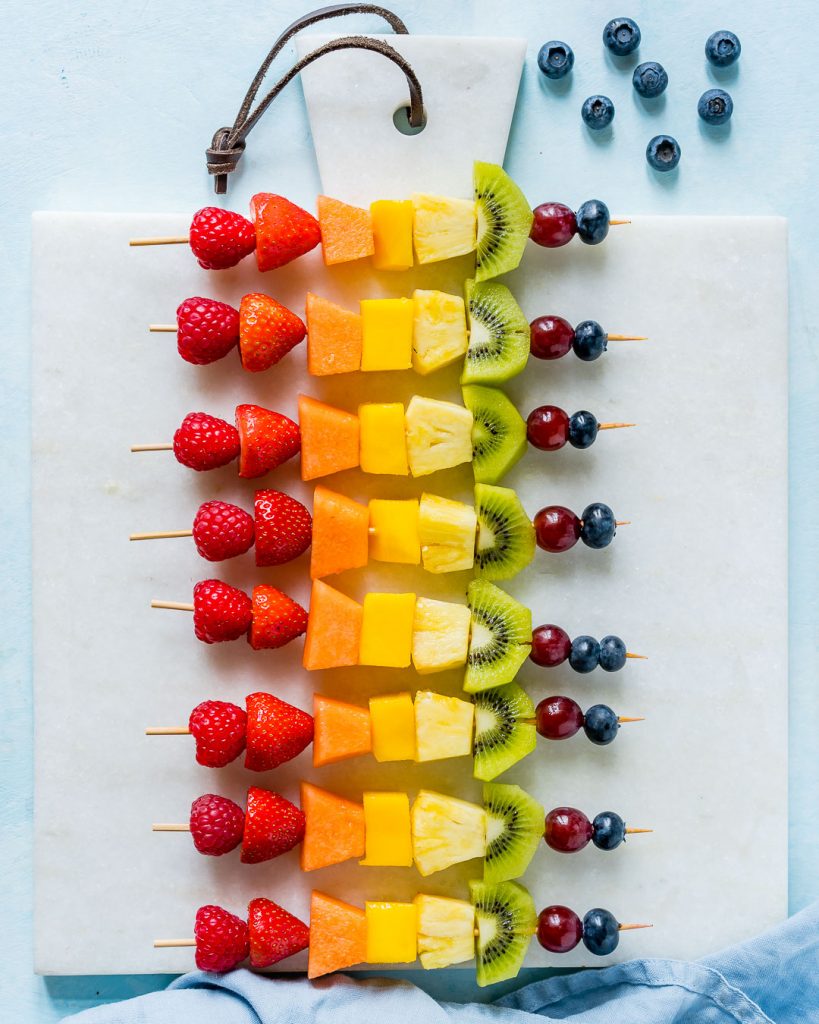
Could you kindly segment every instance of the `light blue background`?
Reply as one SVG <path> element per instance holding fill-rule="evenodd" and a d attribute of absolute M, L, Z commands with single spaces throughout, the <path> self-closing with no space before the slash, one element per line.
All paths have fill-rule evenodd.
<path fill-rule="evenodd" d="M 614 210 L 670 214 L 785 214 L 791 229 L 791 683 L 790 904 L 795 911 L 819 895 L 819 836 L 815 827 L 819 772 L 819 700 L 816 695 L 817 575 L 816 397 L 817 263 L 816 167 L 819 148 L 815 7 L 809 0 L 610 4 L 586 0 L 515 0 L 396 0 L 394 7 L 415 33 L 453 32 L 526 36 L 529 54 L 506 164 L 532 201 L 558 198 L 575 206 L 592 195 L 606 199 Z M 0 524 L 5 585 L 0 589 L 2 708 L 0 728 L 2 903 L 0 907 L 0 1016 L 23 1023 L 55 1020 L 72 1010 L 162 987 L 163 977 L 40 979 L 31 974 L 31 843 L 32 793 L 29 459 L 29 215 L 33 209 L 191 211 L 213 200 L 202 157 L 214 129 L 230 120 L 269 43 L 306 5 L 294 0 L 133 0 L 128 1 L 0 0 L 4 81 L 0 94 L 2 243 L 0 250 L 3 366 L 0 408 Z M 287 88 L 255 132 L 230 196 L 237 209 L 258 189 L 307 195 L 319 187 L 298 84 Z M 643 28 L 642 58 L 663 61 L 671 82 L 666 96 L 652 106 L 633 95 L 629 77 L 605 54 L 599 38 L 605 20 L 626 10 Z M 568 82 L 543 84 L 533 62 L 540 43 L 551 38 L 565 39 L 575 48 L 576 66 Z M 697 97 L 713 84 L 725 84 L 735 97 L 735 119 L 728 129 L 706 129 L 696 118 Z M 740 35 L 744 52 L 739 67 L 720 73 L 706 67 L 702 43 L 713 29 L 728 27 Z M 679 172 L 662 177 L 649 170 L 642 155 L 648 138 L 663 130 L 677 136 L 684 152 Z M 593 91 L 609 94 L 618 106 L 613 133 L 593 137 L 579 121 L 580 102 Z M 466 999 L 476 995 L 469 971 L 412 976 L 438 995 Z M 375 18 L 347 19 L 349 30 L 379 31 Z M 728 529 L 707 519 L 707 509 L 691 529 Z M 62 522 L 57 508 L 53 519 L 69 541 L 76 524 Z M 759 544 L 766 544 L 766 523 L 759 522 Z M 708 666 L 718 687 L 721 665 Z"/>

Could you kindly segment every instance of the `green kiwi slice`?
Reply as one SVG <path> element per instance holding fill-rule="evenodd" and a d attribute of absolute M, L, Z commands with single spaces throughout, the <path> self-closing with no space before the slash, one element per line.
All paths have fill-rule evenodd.
<path fill-rule="evenodd" d="M 487 280 L 514 269 L 518 266 L 522 257 L 533 221 L 533 213 L 523 192 L 499 165 L 476 161 L 473 170 L 474 197 L 477 205 L 477 226 L 476 281 Z"/>
<path fill-rule="evenodd" d="M 527 364 L 530 348 L 530 328 L 522 310 L 507 287 L 499 283 L 468 280 L 465 287 L 466 306 L 469 329 L 469 341 L 461 379 L 461 384 L 484 383 L 501 383 L 521 373 Z"/>
<path fill-rule="evenodd" d="M 467 602 L 471 612 L 471 624 L 467 665 L 463 687 L 466 692 L 475 693 L 511 682 L 531 650 L 532 626 L 531 611 L 487 580 L 477 579 L 470 583 L 467 592 Z"/>
<path fill-rule="evenodd" d="M 527 449 L 526 424 L 509 398 L 499 389 L 477 385 L 467 385 L 462 388 L 463 401 L 473 416 L 472 438 L 474 479 L 479 483 L 496 484 L 518 462 Z"/>
<path fill-rule="evenodd" d="M 474 777 L 484 781 L 491 781 L 533 751 L 536 747 L 535 706 L 531 699 L 521 687 L 514 683 L 477 693 L 474 698 L 475 712 L 474 763 Z"/>
<path fill-rule="evenodd" d="M 477 576 L 492 580 L 510 579 L 527 566 L 535 555 L 535 528 L 513 489 L 480 483 L 475 485 L 475 507 L 478 523 L 474 564 Z"/>
<path fill-rule="evenodd" d="M 476 978 L 478 985 L 482 987 L 516 977 L 521 968 L 532 937 L 536 928 L 537 917 L 534 902 L 527 889 L 518 883 L 509 881 L 493 884 L 473 880 L 470 884 L 470 898 L 475 910 L 477 931 L 476 944 Z"/>
<path fill-rule="evenodd" d="M 488 782 L 483 786 L 483 803 L 487 818 L 487 834 L 484 864 L 484 882 L 497 883 L 518 878 L 524 874 L 536 852 L 544 832 L 544 809 L 536 800 L 518 786 Z"/>

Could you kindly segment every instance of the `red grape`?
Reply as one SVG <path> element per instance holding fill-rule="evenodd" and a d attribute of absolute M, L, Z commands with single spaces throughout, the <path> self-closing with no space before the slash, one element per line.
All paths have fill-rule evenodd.
<path fill-rule="evenodd" d="M 533 222 L 529 237 L 539 245 L 550 248 L 560 247 L 570 242 L 577 231 L 577 223 L 575 214 L 569 207 L 560 203 L 546 202 L 535 208 L 533 212 Z"/>
<path fill-rule="evenodd" d="M 560 740 L 575 735 L 584 724 L 584 715 L 579 705 L 573 700 L 564 696 L 552 696 L 541 700 L 537 706 L 536 713 L 536 724 L 537 732 L 544 738 L 555 740 Z"/>
<path fill-rule="evenodd" d="M 591 840 L 593 833 L 593 827 L 587 816 L 580 810 L 570 807 L 561 807 L 550 810 L 546 816 L 544 838 L 546 843 L 551 849 L 565 853 L 572 853 L 583 849 Z"/>
<path fill-rule="evenodd" d="M 537 544 L 544 550 L 555 553 L 566 551 L 575 545 L 580 537 L 582 524 L 580 519 L 570 510 L 562 506 L 549 506 L 538 511 L 534 519 L 534 524 Z"/>
<path fill-rule="evenodd" d="M 537 935 L 538 941 L 543 948 L 554 953 L 566 953 L 575 948 L 581 940 L 583 932 L 583 926 L 579 917 L 570 908 L 560 905 L 553 905 L 545 908 L 541 911 L 538 918 Z"/>
<path fill-rule="evenodd" d="M 567 633 L 560 627 L 550 624 L 545 624 L 537 627 L 533 632 L 530 658 L 535 664 L 545 667 L 556 667 L 567 659 L 571 650 L 571 640 Z"/>
<path fill-rule="evenodd" d="M 575 336 L 575 329 L 562 317 L 550 315 L 543 315 L 533 320 L 530 324 L 530 352 L 534 357 L 545 360 L 555 360 L 568 354 L 572 349 Z"/>
<path fill-rule="evenodd" d="M 546 451 L 556 451 L 563 447 L 568 440 L 570 423 L 569 417 L 566 412 L 558 407 L 550 405 L 536 407 L 529 415 L 527 419 L 527 438 L 534 447 Z"/>

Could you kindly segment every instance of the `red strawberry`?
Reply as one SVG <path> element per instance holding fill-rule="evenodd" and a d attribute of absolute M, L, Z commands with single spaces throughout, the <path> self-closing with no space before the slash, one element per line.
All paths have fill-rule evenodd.
<path fill-rule="evenodd" d="M 301 606 L 276 588 L 269 585 L 257 585 L 252 591 L 252 621 L 249 641 L 254 650 L 280 648 L 307 630 L 307 613 Z"/>
<path fill-rule="evenodd" d="M 205 269 L 215 270 L 231 268 L 253 251 L 256 245 L 256 235 L 253 223 L 239 214 L 216 207 L 206 207 L 195 213 L 190 227 L 189 240 L 190 246 L 200 265 Z"/>
<path fill-rule="evenodd" d="M 275 364 L 305 338 L 307 328 L 300 318 L 286 307 L 268 296 L 260 293 L 249 293 L 242 298 L 240 308 L 240 329 L 239 340 L 241 360 L 245 370 L 256 372 L 264 370 Z"/>
<path fill-rule="evenodd" d="M 197 910 L 194 932 L 196 943 L 195 962 L 200 971 L 222 972 L 231 970 L 247 957 L 249 952 L 248 926 L 240 918 L 215 905 L 206 905 Z"/>
<path fill-rule="evenodd" d="M 233 850 L 241 843 L 244 829 L 244 813 L 238 805 L 225 797 L 214 794 L 206 794 L 196 799 L 191 806 L 189 823 L 194 844 L 197 851 L 205 855 L 220 856 Z"/>
<path fill-rule="evenodd" d="M 185 360 L 196 365 L 205 365 L 221 359 L 238 344 L 240 330 L 239 313 L 231 305 L 208 298 L 192 297 L 183 301 L 177 309 L 177 345 L 180 356 Z"/>
<path fill-rule="evenodd" d="M 196 761 L 201 765 L 215 768 L 224 767 L 236 758 L 245 748 L 247 725 L 247 715 L 242 708 L 232 703 L 215 700 L 208 700 L 197 705 L 191 713 L 188 725 L 196 744 Z"/>
<path fill-rule="evenodd" d="M 279 466 L 299 452 L 301 445 L 300 433 L 298 424 L 281 414 L 256 405 L 245 404 L 236 407 L 236 420 L 240 441 L 240 453 L 239 476 L 243 478 L 258 477 Z"/>
<path fill-rule="evenodd" d="M 268 693 L 258 692 L 247 695 L 247 746 L 244 763 L 246 768 L 253 771 L 269 771 L 297 756 L 312 742 L 314 734 L 314 724 L 312 716 Z"/>
<path fill-rule="evenodd" d="M 227 465 L 240 454 L 240 442 L 239 435 L 235 427 L 223 420 L 201 412 L 188 414 L 173 436 L 173 448 L 176 459 L 182 464 L 197 471 L 203 471 Z"/>
<path fill-rule="evenodd" d="M 281 196 L 267 193 L 260 193 L 253 196 L 250 203 L 251 215 L 255 221 L 256 239 L 256 254 L 258 269 L 264 272 L 284 265 L 313 249 L 321 240 L 319 223 L 311 214 Z"/>
<path fill-rule="evenodd" d="M 309 944 L 309 928 L 301 921 L 270 900 L 263 898 L 255 898 L 248 904 L 248 920 L 251 966 L 257 968 L 268 967 L 307 948 Z"/>
<path fill-rule="evenodd" d="M 209 644 L 227 641 L 236 640 L 248 631 L 252 620 L 252 606 L 250 598 L 242 591 L 219 580 L 209 579 L 196 583 L 193 593 L 195 634 L 199 640 Z"/>
<path fill-rule="evenodd" d="M 193 524 L 193 537 L 197 550 L 202 557 L 210 561 L 221 561 L 243 554 L 254 544 L 254 519 L 244 510 L 237 506 L 213 499 L 202 504 L 196 514 Z"/>
<path fill-rule="evenodd" d="M 303 840 L 305 829 L 305 816 L 299 808 L 278 794 L 256 787 L 250 787 L 247 796 L 247 806 L 240 858 L 243 863 L 257 863 L 275 858 L 297 846 Z"/>
<path fill-rule="evenodd" d="M 310 546 L 312 537 L 312 516 L 306 507 L 294 498 L 273 489 L 256 491 L 254 503 L 256 544 L 255 553 L 257 567 L 267 567 L 283 564 L 299 556 Z"/>

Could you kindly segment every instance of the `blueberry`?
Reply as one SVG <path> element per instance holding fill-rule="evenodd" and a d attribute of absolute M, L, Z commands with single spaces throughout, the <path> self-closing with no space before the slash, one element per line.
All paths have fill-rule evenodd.
<path fill-rule="evenodd" d="M 591 129 L 596 131 L 604 129 L 610 125 L 614 118 L 615 112 L 614 104 L 610 98 L 602 95 L 594 95 L 587 98 L 584 102 L 581 109 L 581 116 L 585 124 Z"/>
<path fill-rule="evenodd" d="M 620 637 L 610 635 L 603 638 L 600 643 L 600 654 L 599 663 L 601 668 L 608 672 L 613 672 L 618 671 L 624 667 L 626 660 L 626 646 Z"/>
<path fill-rule="evenodd" d="M 607 205 L 599 200 L 588 200 L 582 204 L 576 213 L 577 234 L 584 243 L 591 245 L 596 245 L 603 241 L 608 235 L 610 215 Z"/>
<path fill-rule="evenodd" d="M 601 549 L 607 547 L 614 538 L 616 531 L 615 517 L 610 507 L 600 502 L 588 505 L 584 510 L 581 516 L 581 540 L 588 546 L 594 549 Z"/>
<path fill-rule="evenodd" d="M 538 54 L 537 61 L 540 70 L 549 80 L 560 80 L 571 72 L 574 62 L 574 55 L 570 46 L 562 41 L 553 40 L 546 43 L 542 46 Z"/>
<path fill-rule="evenodd" d="M 596 815 L 592 823 L 592 841 L 597 848 L 606 851 L 615 850 L 625 839 L 625 823 L 621 817 L 614 812 L 605 811 Z"/>
<path fill-rule="evenodd" d="M 615 739 L 620 727 L 617 716 L 611 708 L 602 704 L 591 706 L 585 713 L 583 728 L 588 739 L 596 745 L 607 745 Z"/>
<path fill-rule="evenodd" d="M 673 170 L 679 163 L 681 155 L 681 150 L 677 140 L 668 135 L 659 135 L 652 138 L 649 142 L 646 149 L 646 158 L 650 166 L 661 173 Z"/>
<path fill-rule="evenodd" d="M 629 18 L 622 17 L 613 19 L 606 24 L 603 33 L 603 43 L 613 55 L 620 56 L 625 56 L 633 52 L 639 47 L 641 39 L 641 32 L 636 22 Z"/>
<path fill-rule="evenodd" d="M 568 439 L 570 444 L 577 449 L 587 449 L 594 443 L 598 432 L 598 421 L 593 414 L 582 409 L 571 416 L 569 422 Z"/>
<path fill-rule="evenodd" d="M 698 114 L 703 121 L 710 125 L 722 125 L 729 121 L 733 112 L 733 101 L 729 93 L 719 88 L 714 88 L 703 93 L 698 102 Z"/>
<path fill-rule="evenodd" d="M 583 929 L 582 936 L 584 945 L 592 954 L 602 956 L 612 953 L 617 947 L 619 943 L 619 923 L 609 911 L 599 908 L 594 908 L 586 913 L 583 920 Z"/>
<path fill-rule="evenodd" d="M 651 61 L 642 63 L 634 69 L 632 80 L 634 88 L 641 97 L 648 98 L 656 98 L 664 92 L 668 84 L 668 76 L 664 68 L 659 63 Z"/>
<path fill-rule="evenodd" d="M 572 640 L 569 658 L 569 664 L 574 671 L 584 674 L 591 672 L 597 667 L 599 662 L 600 646 L 597 640 L 590 636 L 583 635 Z"/>
<path fill-rule="evenodd" d="M 572 347 L 577 357 L 584 361 L 594 361 L 606 351 L 608 337 L 598 322 L 591 320 L 580 322 L 576 327 Z"/>
<path fill-rule="evenodd" d="M 726 30 L 719 30 L 710 35 L 705 44 L 705 54 L 709 62 L 716 67 L 728 67 L 740 58 L 741 50 L 740 39 L 733 33 Z"/>

